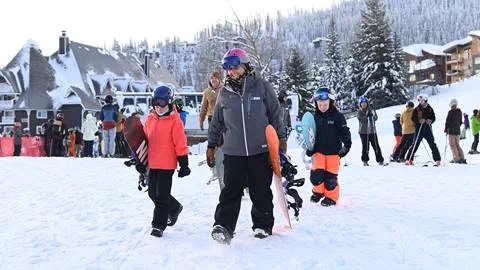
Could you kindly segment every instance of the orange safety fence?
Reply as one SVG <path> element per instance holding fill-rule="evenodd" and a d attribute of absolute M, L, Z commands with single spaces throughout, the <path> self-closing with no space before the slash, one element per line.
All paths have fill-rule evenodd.
<path fill-rule="evenodd" d="M 44 137 L 34 136 L 36 137 L 21 137 L 22 142 L 21 143 L 22 147 L 20 156 L 25 156 L 38 157 L 45 156 L 44 143 Z M 13 137 L 2 137 L 0 140 L 0 157 L 13 156 L 14 150 Z"/>

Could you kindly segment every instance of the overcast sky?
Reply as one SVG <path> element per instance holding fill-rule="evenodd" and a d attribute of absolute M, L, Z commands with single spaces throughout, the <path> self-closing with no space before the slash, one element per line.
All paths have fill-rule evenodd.
<path fill-rule="evenodd" d="M 6 65 L 29 39 L 36 41 L 45 55 L 49 55 L 56 51 L 58 46 L 58 37 L 62 30 L 66 30 L 71 40 L 82 43 L 101 47 L 105 44 L 110 47 L 114 38 L 120 41 L 137 40 L 147 38 L 150 43 L 156 40 L 163 40 L 167 37 L 178 36 L 181 40 L 193 41 L 196 32 L 216 22 L 221 20 L 234 18 L 231 10 L 232 6 L 242 19 L 259 13 L 263 14 L 267 13 L 274 14 L 279 10 L 284 14 L 291 12 L 296 8 L 307 9 L 325 9 L 332 5 L 335 0 L 217 0 L 77 0 L 73 1 L 65 0 L 7 0 L 0 5 L 0 20 L 2 24 L 0 48 L 0 68 Z"/>

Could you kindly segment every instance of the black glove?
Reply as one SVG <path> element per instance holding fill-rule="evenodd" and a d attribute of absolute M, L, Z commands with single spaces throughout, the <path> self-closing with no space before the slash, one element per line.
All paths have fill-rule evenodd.
<path fill-rule="evenodd" d="M 339 152 L 338 153 L 339 157 L 341 158 L 345 157 L 348 153 L 350 149 L 344 146 L 343 146 Z"/>
<path fill-rule="evenodd" d="M 180 177 L 181 178 L 189 175 L 191 171 L 189 167 L 188 166 L 188 155 L 183 155 L 185 156 L 181 156 L 177 157 L 178 162 L 180 166 L 180 168 L 178 172 L 178 177 Z"/>
<path fill-rule="evenodd" d="M 371 110 L 370 109 L 367 113 L 367 117 L 372 117 L 373 115 L 373 111 Z"/>
<path fill-rule="evenodd" d="M 135 167 L 138 173 L 139 172 L 141 174 L 147 173 L 146 172 L 146 166 L 140 163 L 138 164 L 136 164 Z"/>
<path fill-rule="evenodd" d="M 306 154 L 308 157 L 312 157 L 314 153 L 314 151 L 312 150 L 308 150 L 307 149 Z"/>

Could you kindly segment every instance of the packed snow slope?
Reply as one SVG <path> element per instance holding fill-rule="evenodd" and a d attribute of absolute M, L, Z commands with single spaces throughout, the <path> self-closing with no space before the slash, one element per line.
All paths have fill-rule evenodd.
<path fill-rule="evenodd" d="M 220 245 L 211 239 L 210 234 L 219 193 L 218 183 L 206 184 L 211 172 L 206 166 L 198 167 L 197 163 L 205 158 L 203 154 L 190 156 L 191 175 L 183 179 L 174 178 L 173 193 L 185 207 L 175 226 L 166 230 L 163 238 L 159 239 L 149 236 L 153 205 L 147 194 L 136 190 L 137 175 L 133 168 L 126 168 L 121 159 L 27 158 L 0 158 L 0 269 L 258 269 L 477 269 L 480 262 L 480 219 L 479 186 L 480 155 L 466 157 L 470 165 L 448 164 L 452 153 L 447 149 L 447 164 L 440 167 L 405 166 L 399 163 L 384 167 L 377 166 L 371 153 L 371 167 L 362 167 L 360 159 L 361 144 L 357 132 L 358 124 L 356 118 L 349 121 L 353 138 L 353 147 L 346 160 L 350 166 L 342 166 L 340 173 L 341 197 L 337 206 L 328 208 L 309 203 L 311 185 L 308 180 L 299 190 L 305 201 L 299 221 L 293 221 L 294 231 L 283 233 L 275 229 L 273 236 L 263 240 L 254 238 L 251 229 L 250 211 L 251 203 L 247 195 L 243 200 L 235 238 L 230 246 Z M 474 107 L 480 107 L 478 96 L 479 77 L 464 82 L 443 88 L 441 94 L 429 97 L 438 119 L 433 125 L 437 143 L 443 158 L 445 143 L 443 126 L 451 96 L 458 98 L 460 108 L 470 114 Z M 380 119 L 377 124 L 384 156 L 387 160 L 394 142 L 391 120 L 405 106 L 398 106 L 377 111 Z M 289 153 L 299 168 L 298 177 L 309 177 L 301 161 L 300 151 L 292 135 L 289 141 Z M 426 149 L 422 145 L 418 151 L 418 164 L 429 160 Z M 462 142 L 464 151 L 468 151 L 472 134 Z M 276 206 L 275 213 L 277 225 L 284 224 Z"/>

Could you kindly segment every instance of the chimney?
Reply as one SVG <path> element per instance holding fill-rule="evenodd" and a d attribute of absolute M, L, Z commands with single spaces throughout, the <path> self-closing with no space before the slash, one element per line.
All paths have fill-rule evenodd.
<path fill-rule="evenodd" d="M 59 38 L 59 49 L 58 54 L 61 55 L 65 55 L 68 53 L 69 45 L 69 39 L 67 35 L 65 30 L 63 30 L 61 35 Z"/>
<path fill-rule="evenodd" d="M 145 52 L 144 57 L 144 62 L 142 66 L 142 67 L 147 78 L 149 77 L 149 53 Z"/>

